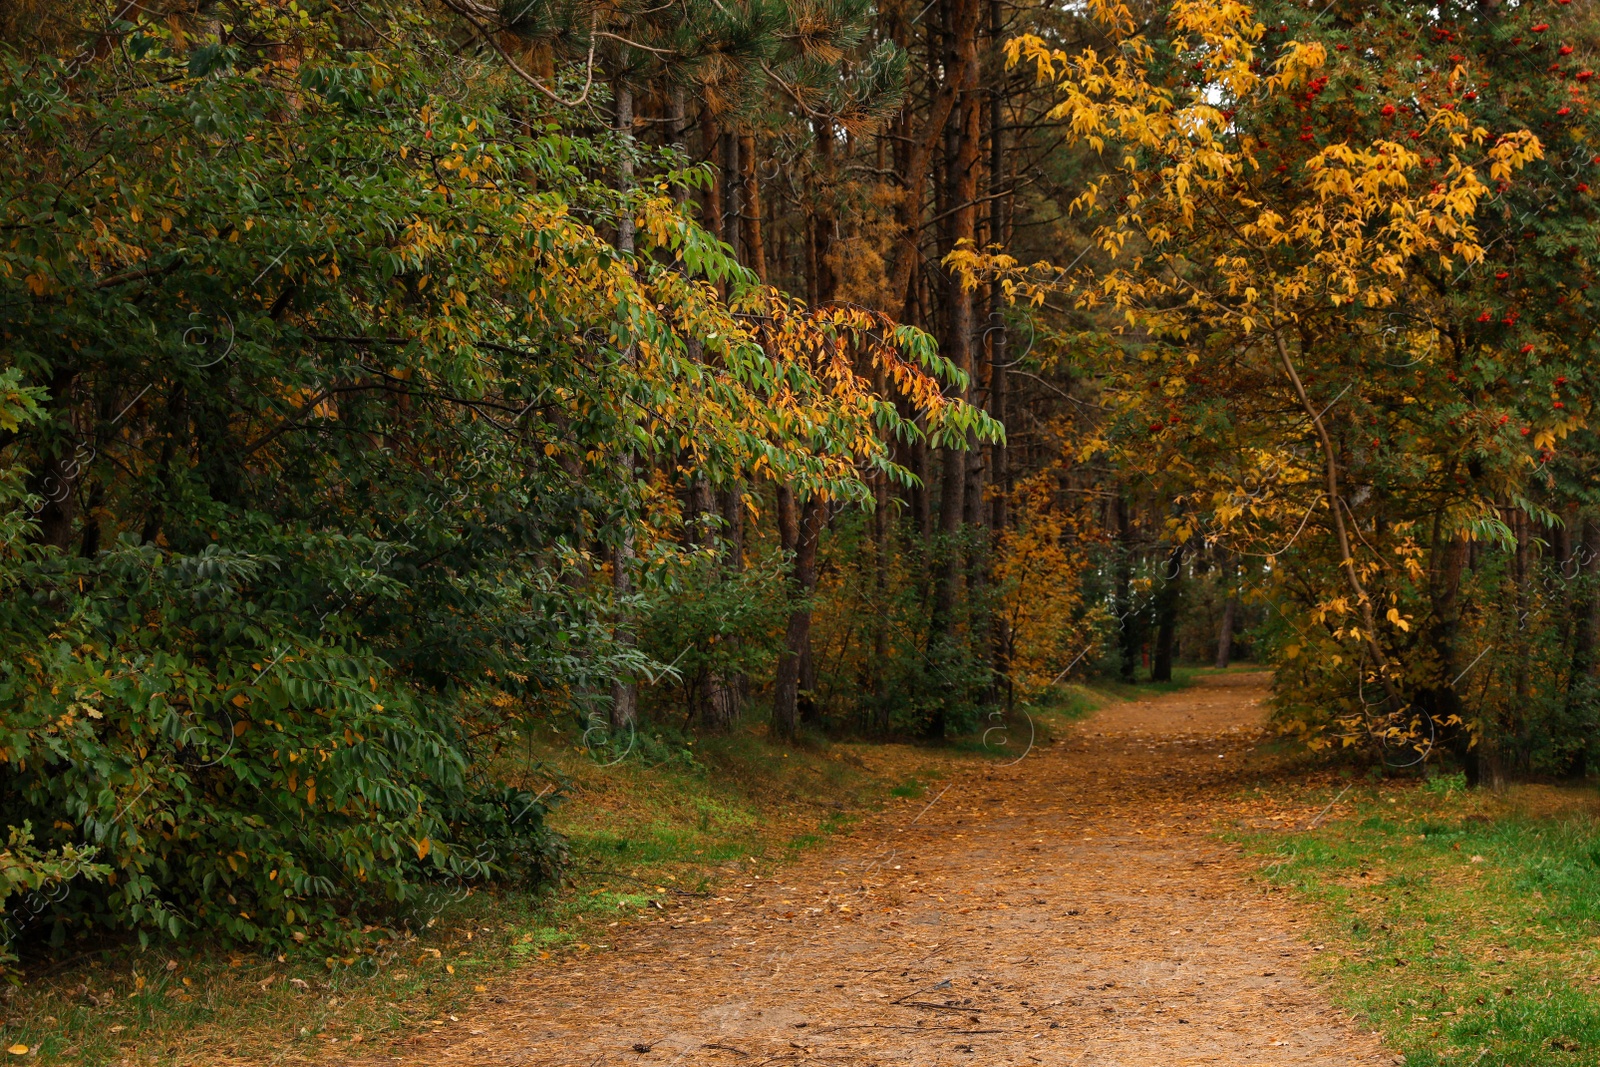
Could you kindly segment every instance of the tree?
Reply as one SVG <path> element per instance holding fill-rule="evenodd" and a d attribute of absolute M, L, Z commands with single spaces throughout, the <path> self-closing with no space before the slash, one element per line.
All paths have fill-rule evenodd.
<path fill-rule="evenodd" d="M 1063 94 L 1057 110 L 1077 142 L 1104 156 L 1077 206 L 1097 218 L 1099 259 L 1068 274 L 992 256 L 965 260 L 999 278 L 1019 298 L 1069 294 L 1079 311 L 1125 337 L 1100 370 L 1121 395 L 1103 443 L 1137 468 L 1182 471 L 1185 501 L 1205 510 L 1172 526 L 1175 543 L 1201 529 L 1238 549 L 1290 556 L 1306 625 L 1280 639 L 1283 654 L 1318 673 L 1314 699 L 1336 704 L 1335 733 L 1432 751 L 1432 738 L 1453 736 L 1470 771 L 1478 738 L 1496 732 L 1490 716 L 1468 721 L 1457 684 L 1469 666 L 1456 613 L 1462 545 L 1485 538 L 1525 544 L 1500 517 L 1511 506 L 1548 524 L 1548 512 L 1532 501 L 1561 440 L 1580 433 L 1588 402 L 1573 394 L 1571 322 L 1584 306 L 1575 287 L 1541 300 L 1516 280 L 1566 269 L 1552 254 L 1590 227 L 1586 188 L 1551 165 L 1545 145 L 1565 137 L 1590 80 L 1577 52 L 1588 47 L 1589 19 L 1526 9 L 1347 4 L 1312 13 L 1286 7 L 1174 4 L 1160 32 L 1138 33 L 1127 9 L 1108 5 L 1099 12 L 1112 46 L 1074 56 L 1025 38 L 1013 47 Z"/>
<path fill-rule="evenodd" d="M 924 334 L 855 308 L 813 309 L 758 283 L 691 216 L 672 184 L 694 176 L 639 147 L 633 183 L 609 180 L 629 137 L 574 134 L 538 87 L 505 77 L 502 56 L 435 46 L 474 29 L 392 6 L 292 17 L 276 5 L 239 2 L 159 21 L 144 13 L 111 27 L 117 49 L 4 57 L 7 243 L 0 251 L 8 361 L 0 379 L 30 415 L 0 419 L 6 485 L 29 494 L 0 551 L 0 822 L 33 831 L 43 855 L 97 855 L 117 876 L 102 886 L 78 878 L 54 917 L 67 934 L 101 925 L 174 938 L 199 928 L 236 941 L 359 940 L 363 916 L 397 923 L 433 882 L 547 878 L 561 858 L 539 802 L 480 773 L 529 706 L 577 712 L 613 678 L 665 670 L 615 633 L 616 614 L 634 609 L 598 581 L 603 553 L 631 539 L 642 562 L 675 567 L 682 547 L 651 485 L 664 455 L 681 454 L 717 480 L 775 478 L 823 500 L 870 501 L 867 473 L 904 479 L 885 440 L 990 432 L 979 413 L 942 395 L 956 373 Z M 911 417 L 872 387 L 875 373 L 894 384 Z"/>

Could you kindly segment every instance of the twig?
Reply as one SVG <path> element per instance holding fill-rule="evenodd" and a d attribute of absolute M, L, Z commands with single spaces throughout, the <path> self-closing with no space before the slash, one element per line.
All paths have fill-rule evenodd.
<path fill-rule="evenodd" d="M 866 1024 L 847 1024 L 819 1029 L 814 1032 L 821 1033 L 834 1032 L 848 1029 L 877 1028 L 894 1030 L 927 1032 L 936 1030 L 956 1034 L 986 1034 L 1019 1033 L 1025 1031 L 998 1029 L 960 1029 L 952 1027 L 900 1025 L 864 1023 Z"/>
<path fill-rule="evenodd" d="M 947 785 L 944 790 L 924 807 L 915 818 L 911 821 L 914 825 L 940 798 L 947 793 L 951 786 Z"/>
<path fill-rule="evenodd" d="M 1306 829 L 1313 829 L 1340 799 L 1353 787 L 1354 783 L 1349 783 L 1311 822 Z"/>
<path fill-rule="evenodd" d="M 933 1010 L 969 1014 L 981 1012 L 982 1009 L 969 1007 L 942 1005 L 930 1002 L 916 1001 L 895 1001 L 897 1005 L 908 1007 L 915 1007 Z"/>

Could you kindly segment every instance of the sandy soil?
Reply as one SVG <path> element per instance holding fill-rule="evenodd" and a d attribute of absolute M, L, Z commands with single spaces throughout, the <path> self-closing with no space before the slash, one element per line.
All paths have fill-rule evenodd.
<path fill-rule="evenodd" d="M 1315 947 L 1301 935 L 1291 906 L 1246 878 L 1250 868 L 1233 848 L 1208 835 L 1220 819 L 1250 818 L 1249 805 L 1237 799 L 1244 752 L 1260 733 L 1264 677 L 1232 674 L 1180 693 L 1109 706 L 1059 741 L 1010 766 L 965 764 L 920 801 L 888 812 L 777 874 L 657 913 L 658 920 L 616 930 L 612 949 L 534 966 L 503 982 L 468 1016 L 403 1046 L 402 1063 L 497 1065 L 760 1065 L 1162 1067 L 1169 1065 L 1388 1065 L 1394 1058 L 1331 1007 L 1298 971 Z"/>

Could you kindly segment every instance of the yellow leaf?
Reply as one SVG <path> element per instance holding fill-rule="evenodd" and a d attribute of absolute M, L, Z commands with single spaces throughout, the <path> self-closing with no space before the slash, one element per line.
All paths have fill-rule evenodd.
<path fill-rule="evenodd" d="M 11 1055 L 27 1055 L 30 1051 L 30 1047 L 21 1043 L 10 1046 L 7 1050 Z"/>
<path fill-rule="evenodd" d="M 425 836 L 417 842 L 416 848 L 419 859 L 424 859 L 429 853 L 431 849 L 431 840 Z"/>

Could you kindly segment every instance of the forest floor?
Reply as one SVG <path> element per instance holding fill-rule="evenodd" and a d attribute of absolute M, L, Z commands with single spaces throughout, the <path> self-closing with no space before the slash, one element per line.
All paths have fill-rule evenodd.
<path fill-rule="evenodd" d="M 698 896 L 682 894 L 610 927 L 605 947 L 581 946 L 505 974 L 463 1011 L 387 1050 L 369 1046 L 351 1063 L 602 1065 L 1015 1065 L 1164 1067 L 1193 1064 L 1390 1064 L 1396 1058 L 1335 1008 L 1302 971 L 1320 946 L 1307 907 L 1258 877 L 1258 862 L 1214 835 L 1219 826 L 1307 826 L 1321 805 L 1252 800 L 1246 788 L 1259 780 L 1266 674 L 1210 675 L 1190 689 L 1110 705 L 1015 763 L 954 761 L 922 799 L 889 807 L 787 864 Z"/>

